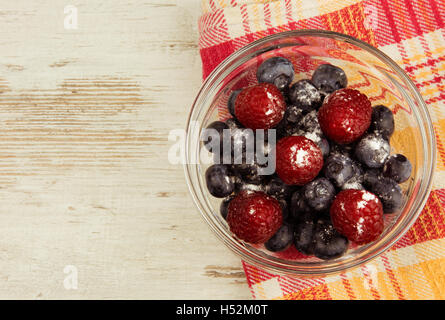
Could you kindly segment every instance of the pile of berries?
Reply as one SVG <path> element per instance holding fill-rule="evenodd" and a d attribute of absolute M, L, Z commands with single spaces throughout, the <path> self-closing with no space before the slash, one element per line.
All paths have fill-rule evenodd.
<path fill-rule="evenodd" d="M 226 219 L 232 233 L 239 239 L 252 244 L 263 244 L 267 250 L 274 252 L 283 251 L 294 245 L 299 252 L 326 260 L 339 257 L 347 251 L 350 241 L 360 245 L 374 241 L 383 233 L 384 223 L 383 214 L 396 212 L 403 206 L 405 199 L 399 184 L 409 179 L 412 169 L 410 161 L 401 154 L 390 155 L 390 138 L 394 130 L 394 118 L 390 109 L 382 105 L 372 107 L 368 97 L 356 89 L 347 88 L 347 76 L 341 68 L 330 64 L 321 64 L 314 72 L 311 79 L 294 81 L 295 72 L 292 63 L 283 57 L 274 57 L 262 62 L 257 71 L 258 84 L 232 92 L 228 104 L 228 109 L 232 117 L 224 122 L 216 121 L 207 126 L 220 138 L 219 148 L 211 148 L 211 137 L 203 143 L 221 161 L 207 168 L 205 176 L 208 190 L 214 197 L 223 198 L 220 208 L 221 215 Z M 276 144 L 265 139 L 260 145 L 264 154 L 274 155 L 275 169 L 271 175 L 260 174 L 265 165 L 255 156 L 246 162 L 250 129 L 254 130 L 254 139 L 261 128 L 266 132 L 276 129 Z M 236 149 L 241 151 L 241 162 L 234 153 Z M 222 151 L 228 146 L 231 151 L 227 156 Z"/>

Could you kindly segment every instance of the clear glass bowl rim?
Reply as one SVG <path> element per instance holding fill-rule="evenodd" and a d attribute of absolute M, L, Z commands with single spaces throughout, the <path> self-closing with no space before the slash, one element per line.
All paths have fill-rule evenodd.
<path fill-rule="evenodd" d="M 211 73 L 203 83 L 194 101 L 187 120 L 184 158 L 184 169 L 187 185 L 194 202 L 204 219 L 219 239 L 243 260 L 253 265 L 267 270 L 277 274 L 292 276 L 322 276 L 342 272 L 359 266 L 375 258 L 392 246 L 407 232 L 417 219 L 427 201 L 432 185 L 432 181 L 436 160 L 436 143 L 433 125 L 426 105 L 417 88 L 401 67 L 383 52 L 367 43 L 348 35 L 330 31 L 310 29 L 302 29 L 276 33 L 252 42 L 233 53 L 220 63 Z M 204 102 L 215 87 L 229 74 L 234 71 L 237 67 L 258 54 L 256 50 L 249 54 L 254 48 L 260 48 L 270 42 L 291 37 L 306 37 L 308 36 L 328 38 L 348 43 L 360 48 L 375 56 L 394 72 L 398 75 L 415 99 L 418 109 L 413 111 L 419 126 L 422 140 L 424 157 L 423 170 L 423 176 L 411 209 L 405 219 L 396 224 L 389 236 L 380 240 L 380 245 L 351 260 L 344 263 L 332 263 L 325 261 L 315 264 L 290 264 L 283 261 L 273 260 L 251 251 L 239 242 L 228 232 L 222 228 L 210 210 L 206 210 L 204 203 L 199 199 L 200 193 L 195 180 L 198 176 L 198 165 L 190 165 L 193 140 L 194 136 L 190 135 L 192 122 L 203 110 Z M 269 50 L 262 50 L 258 53 L 262 53 Z"/>

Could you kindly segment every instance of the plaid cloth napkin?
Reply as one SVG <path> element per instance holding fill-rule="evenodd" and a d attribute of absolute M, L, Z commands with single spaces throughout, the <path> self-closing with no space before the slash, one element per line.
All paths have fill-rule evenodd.
<path fill-rule="evenodd" d="M 243 262 L 248 284 L 255 299 L 445 299 L 445 87 L 445 2 L 441 0 L 373 0 L 364 1 L 348 0 L 202 0 L 203 13 L 199 21 L 200 40 L 199 46 L 203 64 L 203 74 L 204 78 L 228 55 L 250 42 L 276 32 L 299 29 L 325 29 L 351 35 L 379 48 L 402 66 L 418 87 L 428 106 L 434 124 L 437 141 L 437 162 L 433 190 L 420 217 L 406 235 L 390 250 L 363 266 L 338 275 L 315 278 L 294 278 L 275 275 Z"/>

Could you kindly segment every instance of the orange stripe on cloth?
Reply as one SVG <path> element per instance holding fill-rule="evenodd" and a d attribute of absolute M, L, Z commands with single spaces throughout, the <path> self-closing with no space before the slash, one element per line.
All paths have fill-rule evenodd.
<path fill-rule="evenodd" d="M 352 289 L 351 283 L 349 281 L 346 274 L 344 273 L 343 272 L 340 276 L 342 280 L 342 283 L 348 296 L 351 300 L 355 300 L 356 298 Z"/>

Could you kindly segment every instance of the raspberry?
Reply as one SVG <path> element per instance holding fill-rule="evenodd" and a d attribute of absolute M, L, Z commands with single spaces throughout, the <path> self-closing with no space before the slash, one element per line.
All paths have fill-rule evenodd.
<path fill-rule="evenodd" d="M 281 227 L 283 218 L 281 206 L 277 200 L 262 192 L 242 191 L 230 202 L 228 209 L 227 221 L 231 231 L 240 239 L 254 244 L 267 242 L 278 230 Z"/>
<path fill-rule="evenodd" d="M 276 147 L 276 171 L 279 177 L 288 185 L 299 185 L 301 186 L 313 180 L 319 173 L 323 166 L 323 157 L 321 149 L 311 140 L 302 136 L 289 136 L 279 140 Z"/>
<path fill-rule="evenodd" d="M 243 89 L 236 98 L 235 103 L 235 114 L 238 119 L 245 127 L 253 129 L 268 129 L 277 125 L 282 119 L 286 109 L 286 105 L 282 94 L 275 85 L 268 83 L 263 83 Z"/>
<path fill-rule="evenodd" d="M 350 240 L 358 244 L 365 244 L 373 241 L 377 239 L 383 231 L 384 224 L 383 219 L 383 209 L 382 204 L 377 196 L 370 192 L 365 190 L 360 190 L 348 189 L 337 194 L 331 206 L 330 211 L 332 222 L 336 230 L 345 236 Z"/>
<path fill-rule="evenodd" d="M 357 90 L 353 89 L 345 88 L 336 91 L 327 97 L 319 110 L 318 117 L 321 128 L 325 135 L 332 140 L 340 144 L 345 144 L 350 143 L 358 139 L 369 127 L 371 122 L 372 108 L 369 99 L 363 94 Z"/>

